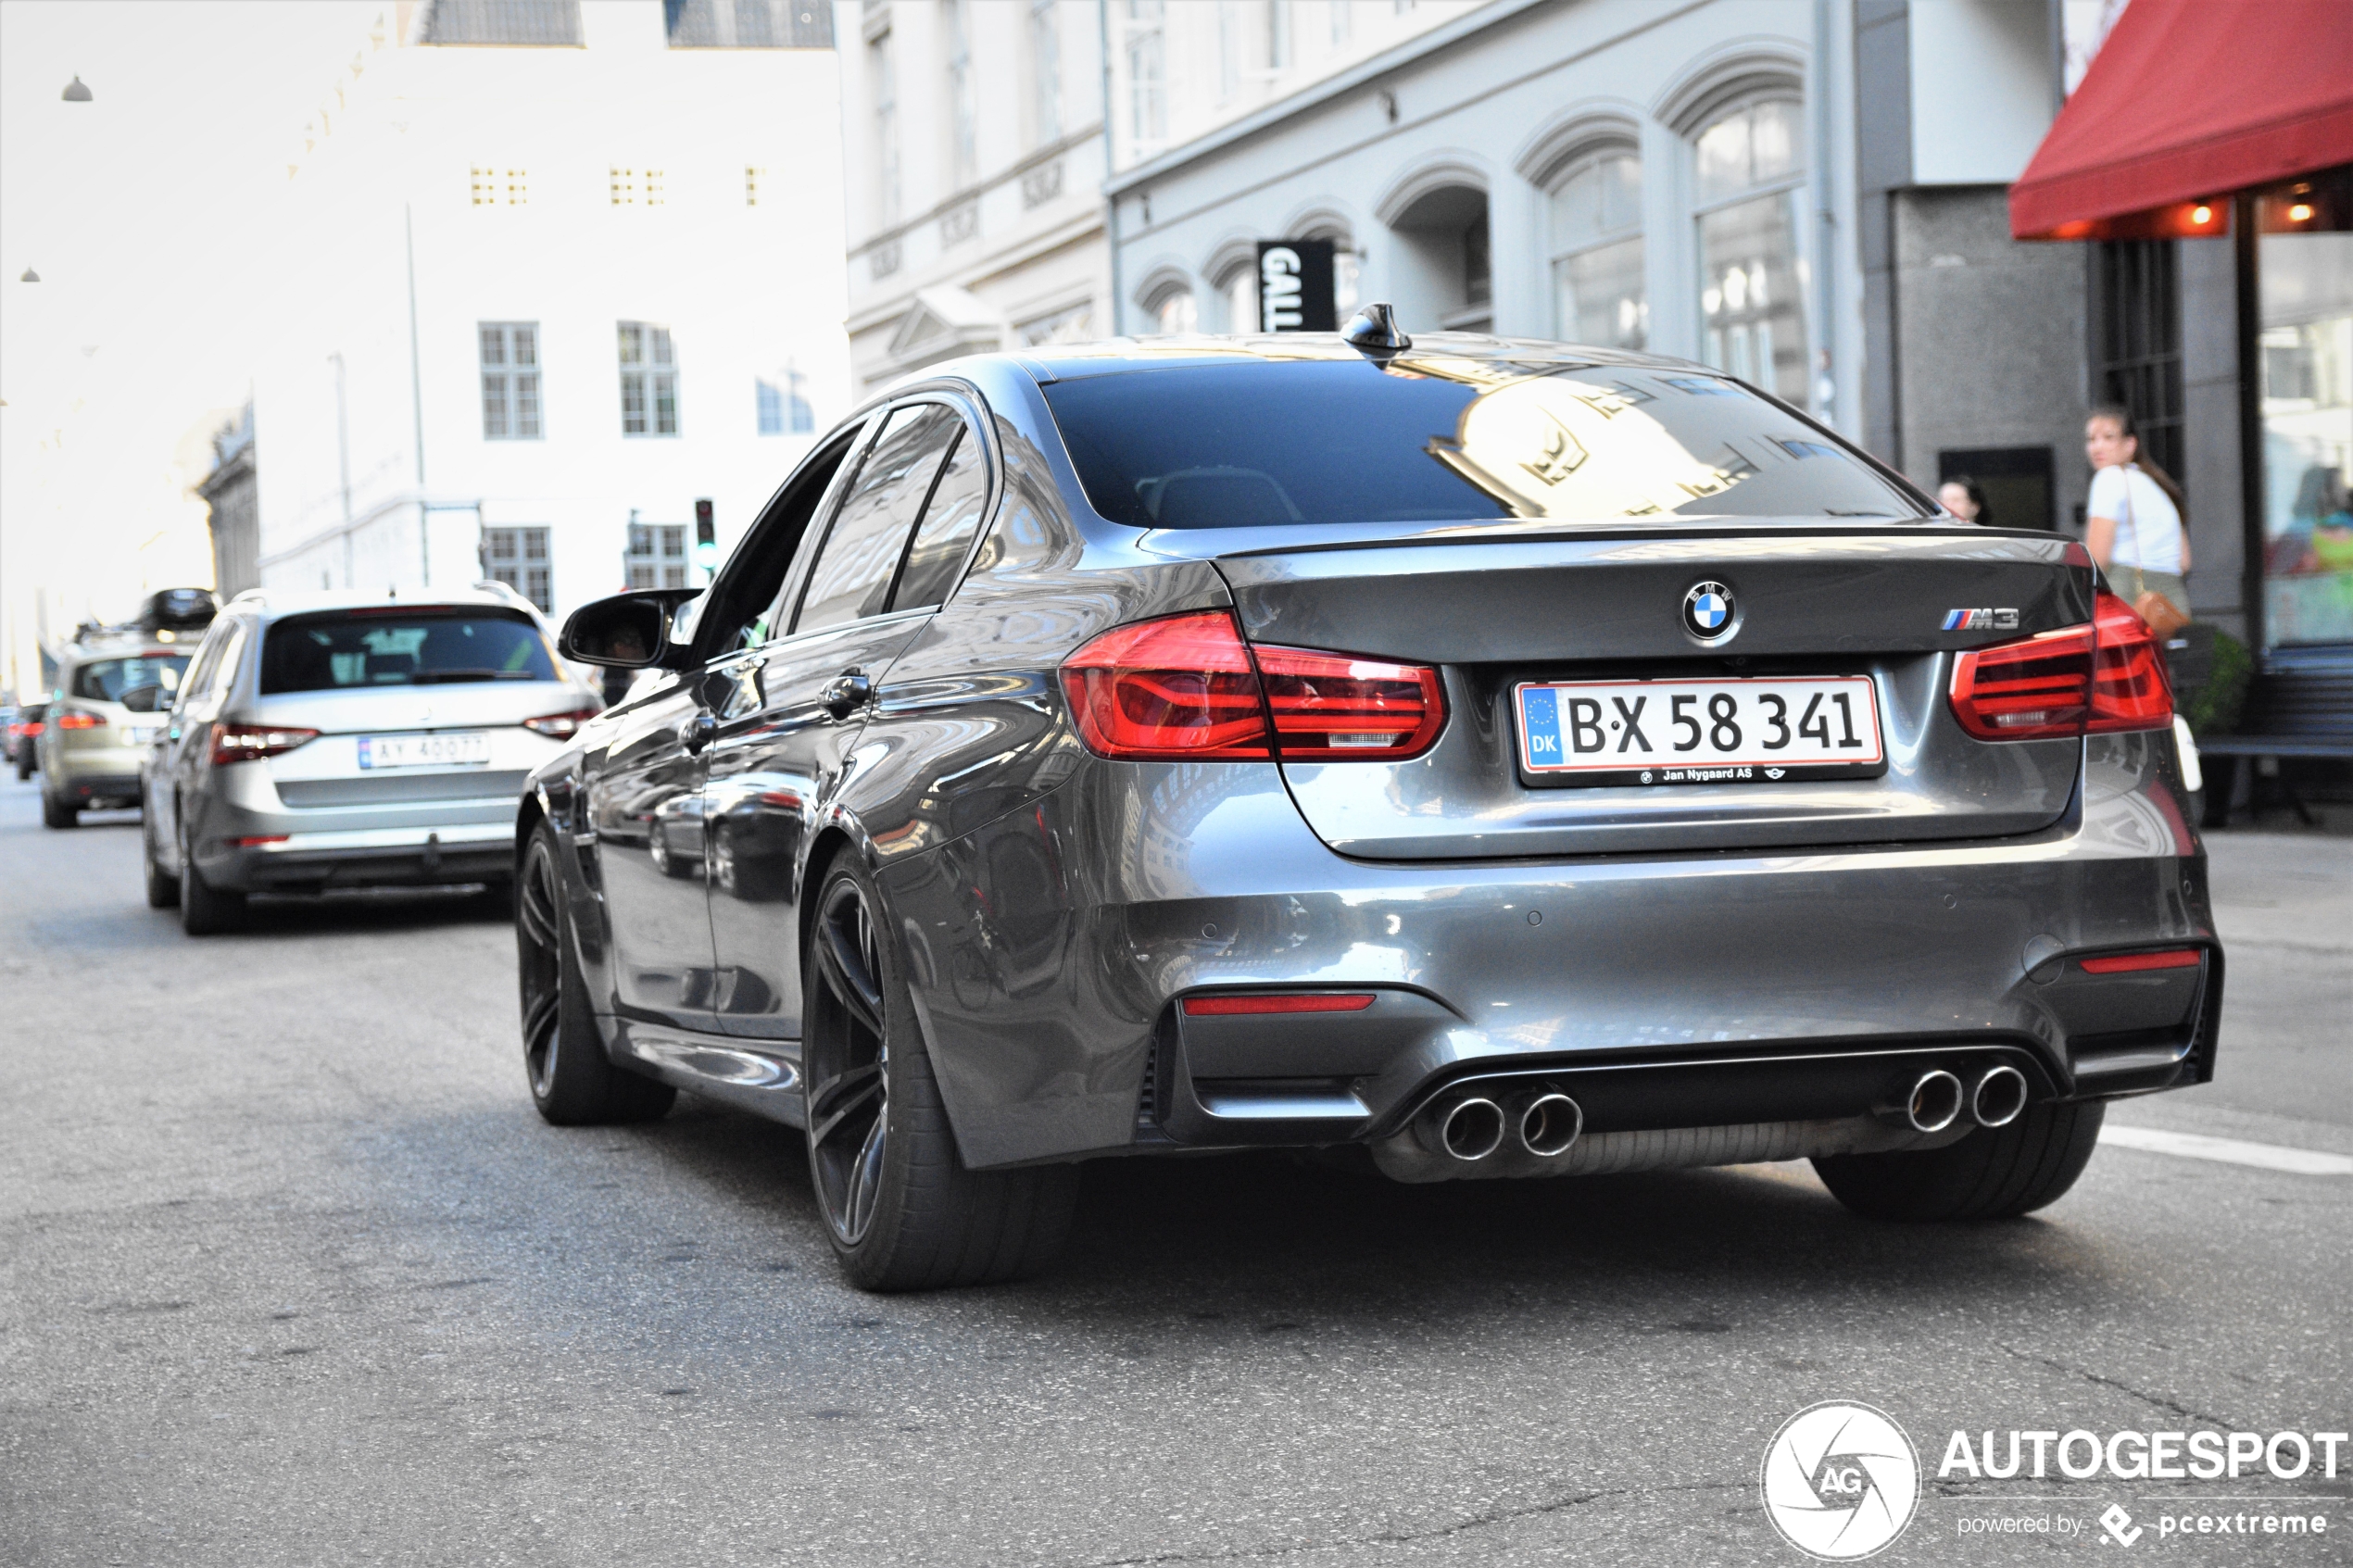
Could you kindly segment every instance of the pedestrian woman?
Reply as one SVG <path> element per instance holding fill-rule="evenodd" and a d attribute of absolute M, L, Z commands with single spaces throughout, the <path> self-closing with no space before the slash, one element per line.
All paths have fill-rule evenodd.
<path fill-rule="evenodd" d="M 2161 633 L 2171 632 L 2189 619 L 2185 577 L 2191 566 L 2190 546 L 2183 523 L 2184 497 L 2178 484 L 2156 463 L 2143 456 L 2129 410 L 2115 405 L 2094 408 L 2085 426 L 2086 455 L 2095 471 L 2089 494 L 2086 546 L 2112 590 Z"/>
<path fill-rule="evenodd" d="M 1992 522 L 1984 492 L 1979 483 L 1968 476 L 1958 476 L 1943 483 L 1938 494 L 1939 503 L 1949 512 L 1961 521 L 1991 526 Z"/>

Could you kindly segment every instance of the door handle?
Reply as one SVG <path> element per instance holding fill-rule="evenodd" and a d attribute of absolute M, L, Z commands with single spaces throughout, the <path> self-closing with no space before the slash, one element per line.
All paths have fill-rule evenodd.
<path fill-rule="evenodd" d="M 845 719 L 870 700 L 873 693 L 872 681 L 862 670 L 855 667 L 846 671 L 824 687 L 819 700 L 822 707 L 837 720 Z"/>
<path fill-rule="evenodd" d="M 715 717 L 711 714 L 698 712 L 683 721 L 678 727 L 677 738 L 688 755 L 698 755 L 712 742 L 716 735 L 718 726 Z"/>

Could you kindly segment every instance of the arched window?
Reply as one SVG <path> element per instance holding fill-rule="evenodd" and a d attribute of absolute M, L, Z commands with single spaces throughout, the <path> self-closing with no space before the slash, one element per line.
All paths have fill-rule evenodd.
<path fill-rule="evenodd" d="M 1803 302 L 1799 221 L 1805 176 L 1799 105 L 1787 99 L 1772 98 L 1742 103 L 1711 120 L 1694 138 L 1696 211 L 1704 358 L 1710 363 L 1801 407 L 1807 406 L 1807 332 Z"/>
<path fill-rule="evenodd" d="M 1172 285 L 1156 292 L 1149 300 L 1146 307 L 1151 318 L 1151 335 L 1164 335 L 1194 332 L 1199 330 L 1199 311 L 1196 297 L 1189 288 L 1180 285 Z"/>
<path fill-rule="evenodd" d="M 1567 342 L 1638 350 L 1646 345 L 1648 320 L 1641 204 L 1642 162 L 1630 150 L 1614 149 L 1577 161 L 1553 188 L 1549 199 L 1556 335 Z"/>

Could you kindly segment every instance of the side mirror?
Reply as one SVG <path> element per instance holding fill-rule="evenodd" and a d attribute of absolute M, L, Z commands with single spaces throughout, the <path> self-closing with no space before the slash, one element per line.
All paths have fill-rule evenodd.
<path fill-rule="evenodd" d="M 560 647 L 566 658 L 608 668 L 634 669 L 664 666 L 673 648 L 669 636 L 676 607 L 698 595 L 699 590 L 665 589 L 633 592 L 596 600 L 576 609 L 566 621 L 560 636 Z"/>
<path fill-rule="evenodd" d="M 125 709 L 136 713 L 155 713 L 167 707 L 164 690 L 159 684 L 148 684 L 132 688 L 122 693 L 119 700 Z"/>

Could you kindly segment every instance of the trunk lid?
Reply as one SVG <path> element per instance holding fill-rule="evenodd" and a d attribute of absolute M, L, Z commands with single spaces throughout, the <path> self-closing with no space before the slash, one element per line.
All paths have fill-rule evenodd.
<path fill-rule="evenodd" d="M 1285 761 L 1282 772 L 1305 820 L 1332 849 L 1364 859 L 1416 860 L 1792 847 L 2008 836 L 2046 828 L 2068 809 L 2081 764 L 2080 740 L 1981 743 L 1961 730 L 1945 699 L 1957 653 L 2089 621 L 2094 580 L 2082 548 L 2058 536 L 1914 526 L 1877 531 L 1780 525 L 1613 537 L 1513 536 L 1292 544 L 1218 556 L 1249 640 L 1440 667 L 1450 714 L 1435 747 L 1407 762 Z M 1524 770 L 1515 687 L 1523 683 L 1843 677 L 1869 678 L 1885 771 L 1878 776 L 1676 783 L 1651 784 L 1557 784 Z M 1705 583 L 1728 589 L 1733 632 L 1711 646 L 1685 627 L 1684 598 Z"/>

